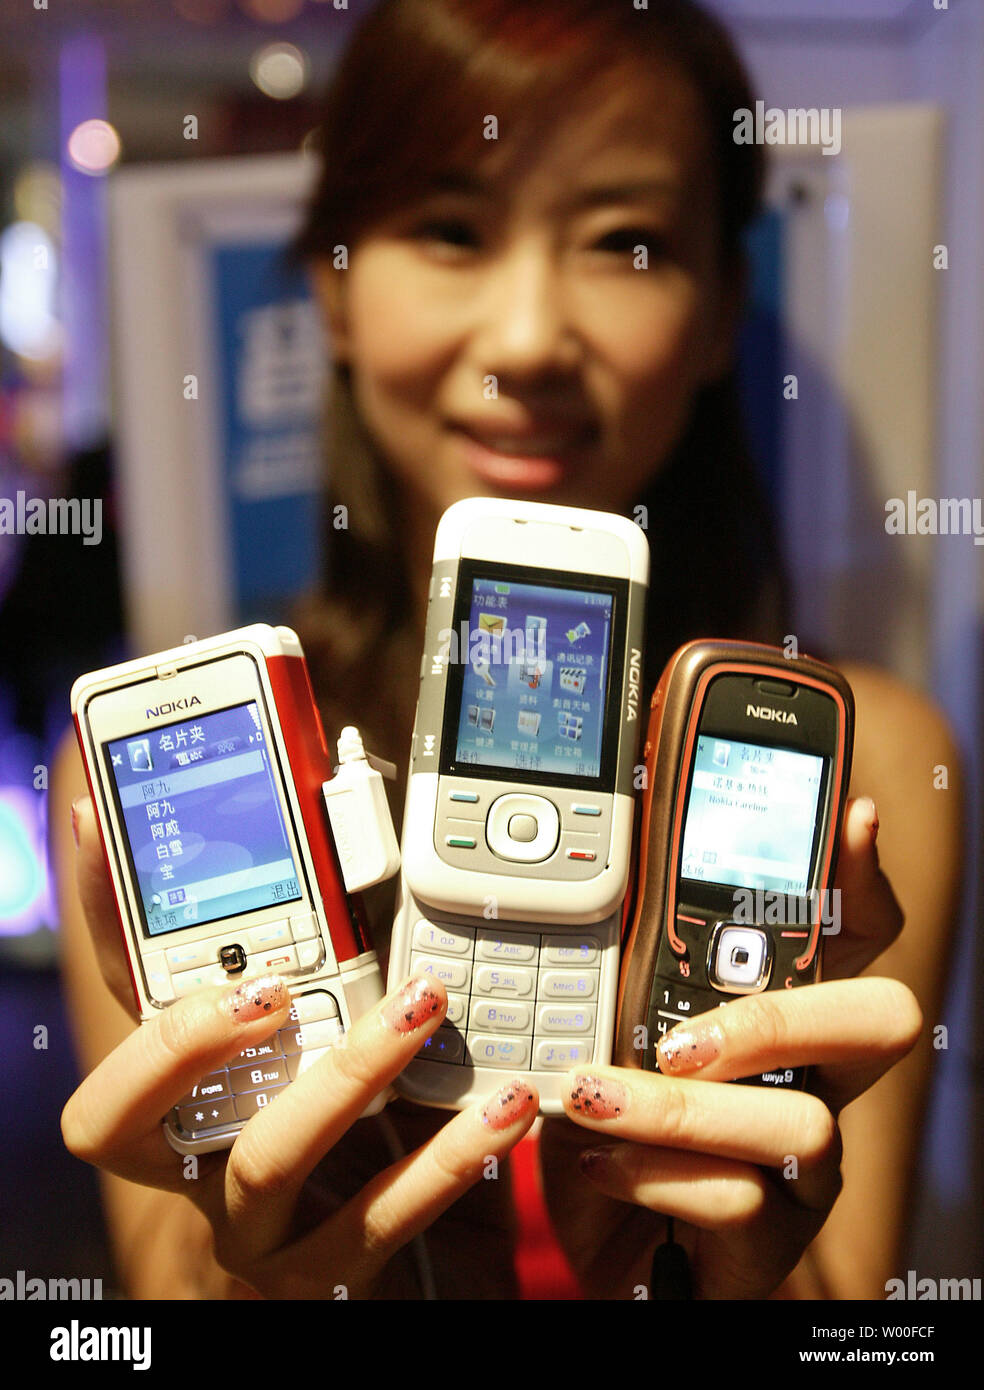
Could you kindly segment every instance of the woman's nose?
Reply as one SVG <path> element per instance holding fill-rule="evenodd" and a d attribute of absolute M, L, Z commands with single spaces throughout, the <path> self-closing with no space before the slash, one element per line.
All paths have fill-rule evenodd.
<path fill-rule="evenodd" d="M 473 347 L 485 372 L 498 376 L 531 376 L 571 369 L 579 362 L 579 341 L 571 317 L 570 293 L 558 255 L 539 243 L 525 243 L 502 255 L 489 270 L 488 278 L 477 301 Z"/>

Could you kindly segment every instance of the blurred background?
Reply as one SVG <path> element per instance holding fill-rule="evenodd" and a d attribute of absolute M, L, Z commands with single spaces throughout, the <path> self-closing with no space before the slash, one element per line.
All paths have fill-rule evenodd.
<path fill-rule="evenodd" d="M 69 722 L 69 689 L 78 673 L 253 620 L 277 622 L 316 574 L 323 492 L 320 405 L 328 352 L 304 274 L 282 260 L 311 179 L 320 98 L 350 34 L 370 0 L 26 0 L 0 12 L 0 500 L 79 498 L 84 535 L 22 535 L 0 521 L 0 1014 L 8 1111 L 0 1273 L 113 1279 L 93 1174 L 63 1152 L 56 1118 L 77 1081 L 56 972 L 57 943 L 46 852 L 47 769 Z M 793 565 L 796 629 L 805 648 L 877 662 L 931 694 L 950 717 L 969 771 L 968 880 L 959 947 L 945 1017 L 951 1046 L 941 1053 L 911 1235 L 910 1265 L 929 1277 L 981 1273 L 982 1088 L 980 998 L 984 551 L 968 537 L 886 537 L 885 502 L 892 497 L 979 497 L 984 489 L 984 5 L 968 0 L 713 0 L 740 47 L 766 106 L 843 108 L 842 151 L 833 159 L 808 146 L 775 148 L 767 211 L 748 243 L 754 282 L 743 342 L 743 381 L 754 444 Z M 37 1222 L 38 1185 L 44 1188 L 46 1221 Z"/>

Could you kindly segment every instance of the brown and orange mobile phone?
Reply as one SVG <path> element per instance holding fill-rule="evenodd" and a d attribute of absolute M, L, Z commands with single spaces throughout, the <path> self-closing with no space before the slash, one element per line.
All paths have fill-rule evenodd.
<path fill-rule="evenodd" d="M 839 897 L 833 886 L 852 759 L 854 707 L 850 685 L 834 668 L 806 656 L 789 657 L 780 649 L 739 642 L 699 641 L 684 645 L 670 660 L 653 695 L 645 753 L 647 780 L 643 799 L 634 909 L 623 947 L 614 1060 L 617 1064 L 656 1070 L 659 1039 L 677 1023 L 742 996 L 817 982 L 823 934 L 840 930 Z M 789 1067 L 745 1079 L 753 1083 L 784 1087 L 804 1085 L 805 1069 Z"/>

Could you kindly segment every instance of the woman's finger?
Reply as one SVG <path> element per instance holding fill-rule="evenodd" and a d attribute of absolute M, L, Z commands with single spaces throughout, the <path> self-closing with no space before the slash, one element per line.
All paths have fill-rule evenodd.
<path fill-rule="evenodd" d="M 880 867 L 877 847 L 878 817 L 874 802 L 867 796 L 848 802 L 841 840 L 835 889 L 837 931 L 825 935 L 823 971 L 825 979 L 843 979 L 858 975 L 891 945 L 903 928 L 904 916 L 889 882 Z"/>
<path fill-rule="evenodd" d="M 110 991 L 136 1022 L 138 1014 L 125 950 L 122 943 L 117 903 L 112 887 L 90 797 L 82 794 L 72 805 L 72 822 L 77 846 L 76 863 L 76 877 L 80 899 L 95 947 L 100 969 Z"/>
<path fill-rule="evenodd" d="M 231 1151 L 226 1171 L 225 1206 L 236 1227 L 240 1250 L 252 1259 L 280 1247 L 290 1230 L 300 1189 L 313 1169 L 371 1103 L 407 1065 L 427 1037 L 441 1024 L 447 1011 L 447 996 L 442 984 L 428 975 L 411 979 L 353 1024 L 351 1030 L 250 1120 Z"/>
<path fill-rule="evenodd" d="M 583 1150 L 579 1160 L 582 1173 L 611 1198 L 639 1205 L 705 1229 L 719 1231 L 750 1227 L 777 1207 L 777 1194 L 826 1215 L 840 1191 L 839 1148 L 816 1167 L 801 1175 L 790 1161 L 785 1164 L 777 1182 L 757 1166 L 703 1154 L 637 1144 L 624 1144 Z"/>
<path fill-rule="evenodd" d="M 515 1078 L 505 1084 L 486 1102 L 480 1102 L 450 1119 L 426 1144 L 376 1177 L 336 1215 L 264 1263 L 263 1280 L 272 1279 L 272 1288 L 289 1288 L 288 1297 L 319 1297 L 326 1285 L 344 1281 L 350 1298 L 362 1296 L 396 1252 L 432 1223 L 480 1179 L 497 1177 L 499 1164 L 530 1128 L 540 1107 L 537 1092 L 525 1079 Z"/>
<path fill-rule="evenodd" d="M 803 1065 L 825 1066 L 825 1076 L 838 1076 L 840 1105 L 863 1091 L 913 1047 L 922 1027 L 922 1014 L 912 992 L 898 981 L 878 977 L 820 984 L 744 997 L 677 1025 L 661 1039 L 657 1052 L 661 1072 L 678 1077 L 697 1076 L 718 1082 Z"/>
<path fill-rule="evenodd" d="M 605 1067 L 586 1073 L 572 1072 L 562 1098 L 568 1116 L 578 1124 L 617 1139 L 711 1155 L 779 1169 L 793 1156 L 799 1169 L 807 1171 L 838 1151 L 837 1125 L 828 1109 L 817 1097 L 796 1091 L 773 1092 L 768 1090 L 699 1080 L 684 1080 L 652 1073 Z"/>
<path fill-rule="evenodd" d="M 840 1173 L 834 1154 L 804 1179 L 768 1174 L 754 1166 L 687 1152 L 629 1144 L 586 1150 L 581 1156 L 581 1169 L 590 1182 L 608 1196 L 687 1223 L 676 1237 L 688 1250 L 695 1285 L 701 1298 L 765 1298 L 797 1264 L 804 1248 L 821 1228 L 840 1190 Z M 651 1246 L 637 1276 L 645 1283 L 654 1252 Z M 658 1233 L 657 1246 L 665 1240 L 665 1230 Z M 699 1241 L 688 1227 L 703 1232 Z"/>
<path fill-rule="evenodd" d="M 287 1021 L 290 999 L 285 981 L 279 975 L 244 981 L 232 988 L 211 987 L 167 1007 L 153 1023 L 139 1027 L 85 1079 L 66 1105 L 62 1115 L 62 1131 L 67 1146 L 76 1156 L 133 1181 L 170 1190 L 181 1185 L 180 1162 L 161 1131 L 161 1119 L 201 1078 L 229 1061 L 240 1049 L 257 1045 Z"/>

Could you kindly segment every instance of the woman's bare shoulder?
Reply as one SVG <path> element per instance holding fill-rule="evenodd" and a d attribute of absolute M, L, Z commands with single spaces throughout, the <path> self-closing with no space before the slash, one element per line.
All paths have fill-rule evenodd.
<path fill-rule="evenodd" d="M 878 969 L 903 980 L 915 990 L 928 1016 L 935 1017 L 945 983 L 948 954 L 958 916 L 964 876 L 964 789 L 960 749 L 946 716 L 929 696 L 888 672 L 868 665 L 845 663 L 840 666 L 856 696 L 856 733 L 851 795 L 872 797 L 877 809 L 879 825 L 877 846 L 881 867 L 890 880 L 906 918 L 905 931 L 878 963 Z"/>

